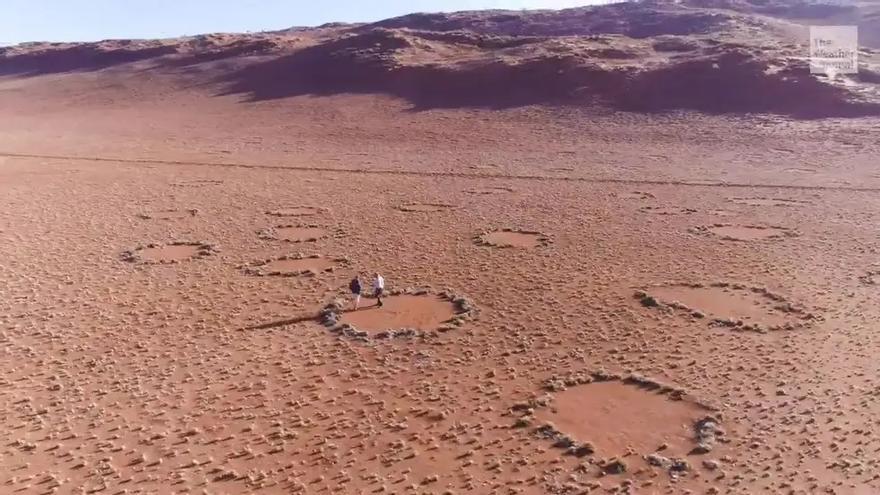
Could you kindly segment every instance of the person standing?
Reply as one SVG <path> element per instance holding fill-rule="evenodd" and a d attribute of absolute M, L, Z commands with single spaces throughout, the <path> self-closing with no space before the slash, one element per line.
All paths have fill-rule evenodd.
<path fill-rule="evenodd" d="M 381 299 L 384 292 L 385 285 L 385 281 L 383 277 L 379 273 L 375 273 L 373 282 L 373 286 L 378 307 L 382 307 L 383 305 L 382 299 Z"/>
<path fill-rule="evenodd" d="M 358 274 L 350 281 L 350 289 L 354 302 L 354 310 L 357 311 L 359 306 L 362 290 L 360 279 Z"/>

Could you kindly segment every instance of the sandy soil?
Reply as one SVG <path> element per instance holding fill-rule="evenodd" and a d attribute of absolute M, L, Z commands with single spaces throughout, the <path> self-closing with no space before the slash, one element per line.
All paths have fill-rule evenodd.
<path fill-rule="evenodd" d="M 859 282 L 877 267 L 877 192 L 844 190 L 827 183 L 795 186 L 780 169 L 767 185 L 742 186 L 666 184 L 637 186 L 652 196 L 631 197 L 632 184 L 511 177 L 529 170 L 516 151 L 499 145 L 479 158 L 515 168 L 499 178 L 444 175 L 446 163 L 467 162 L 472 156 L 440 139 L 419 157 L 437 164 L 408 165 L 401 174 L 370 173 L 372 157 L 351 158 L 347 146 L 337 152 L 358 172 L 135 162 L 165 146 L 143 138 L 143 155 L 101 131 L 87 137 L 81 129 L 67 159 L 2 157 L 2 233 L 3 418 L 2 483 L 15 493 L 91 491 L 167 494 L 168 487 L 218 493 L 321 491 L 329 487 L 349 493 L 384 491 L 550 493 L 625 486 L 638 493 L 719 492 L 875 493 L 876 427 L 876 286 Z M 587 459 L 566 454 L 527 428 L 515 428 L 514 404 L 544 396 L 543 381 L 559 373 L 600 370 L 640 374 L 674 384 L 721 413 L 727 440 L 707 454 L 684 456 L 692 468 L 674 476 L 619 449 L 600 457 L 622 456 L 630 471 L 604 475 Z M 447 287 L 465 294 L 481 309 L 480 318 L 455 330 L 412 339 L 360 343 L 307 321 L 255 330 L 240 329 L 309 315 L 342 292 L 353 271 L 382 270 L 391 285 Z M 799 330 L 755 334 L 711 325 L 681 312 L 645 308 L 632 299 L 632 289 L 658 283 L 736 281 L 774 290 L 823 317 Z M 235 267 L 288 254 L 290 243 L 259 238 L 257 227 L 274 223 L 268 212 L 303 203 L 321 207 L 308 222 L 345 231 L 348 235 L 309 242 L 307 254 L 350 257 L 353 266 L 310 277 L 251 277 Z M 620 420 L 585 441 L 638 448 L 662 440 L 675 444 L 667 418 L 681 414 L 676 404 L 626 397 L 596 405 L 585 387 L 573 387 L 560 399 L 594 415 L 604 410 Z M 217 255 L 165 265 L 126 263 L 119 254 L 151 242 L 197 239 L 219 244 Z M 802 235 L 771 242 L 727 242 L 717 236 L 689 235 L 690 228 L 715 224 L 719 211 L 740 224 L 785 225 Z M 552 234 L 553 243 L 539 249 L 499 249 L 475 244 L 471 238 L 502 224 Z M 697 297 L 682 301 L 703 313 L 769 319 L 755 301 Z M 696 147 L 713 146 L 695 137 L 668 151 L 662 174 L 685 174 Z M 817 124 L 788 122 L 741 151 L 774 158 L 772 133 L 811 131 Z M 592 156 L 575 153 L 565 159 L 578 164 L 566 179 L 590 177 L 599 167 Z M 747 171 L 717 156 L 698 180 Z M 415 202 L 456 204 L 456 209 L 410 213 L 397 206 Z M 786 140 L 798 159 L 810 160 L 815 140 Z M 371 308 L 359 314 L 370 329 L 395 323 Z M 475 195 L 469 192 L 501 182 L 518 184 L 514 191 Z M 3 130 L 3 146 L 23 152 L 19 130 Z M 852 160 L 851 147 L 828 140 L 826 153 Z M 517 132 L 522 112 L 490 114 Z M 267 151 L 264 160 L 228 155 L 227 161 L 281 162 L 282 153 Z M 143 219 L 143 212 L 192 210 L 199 213 Z M 355 98 L 320 103 L 354 110 L 365 102 Z M 686 208 L 688 213 L 653 215 L 641 207 Z M 438 134 L 455 112 L 416 117 L 436 120 Z M 591 423 L 566 413 L 574 436 Z M 409 326 L 425 320 L 430 311 L 410 306 L 417 321 L 396 322 Z M 173 184 L 209 179 L 219 181 L 186 190 Z M 97 147 L 106 149 L 108 161 L 91 160 Z M 630 153 L 610 146 L 605 156 Z M 746 203 L 732 198 L 776 198 Z M 653 170 L 636 161 L 642 177 Z"/>
<path fill-rule="evenodd" d="M 789 319 L 785 312 L 776 309 L 777 302 L 747 290 L 736 290 L 707 287 L 694 288 L 690 287 L 674 286 L 652 288 L 648 293 L 662 301 L 668 303 L 679 303 L 690 309 L 694 309 L 714 318 L 718 318 L 742 320 L 749 323 L 757 323 L 772 327 L 785 325 Z"/>
<path fill-rule="evenodd" d="M 397 329 L 435 330 L 443 323 L 452 319 L 456 312 L 454 305 L 450 302 L 431 296 L 401 295 L 383 298 L 383 304 L 380 308 L 375 300 L 363 299 L 361 308 L 357 311 L 348 311 L 342 315 L 341 323 L 352 325 L 357 329 L 369 332 L 380 332 L 384 330 Z"/>
<path fill-rule="evenodd" d="M 489 245 L 500 247 L 533 248 L 541 245 L 538 234 L 507 231 L 494 231 L 481 236 L 481 241 Z"/>
<path fill-rule="evenodd" d="M 642 391 L 636 387 L 612 381 L 575 387 L 557 394 L 553 402 L 552 409 L 539 415 L 539 419 L 552 422 L 559 429 L 577 438 L 588 438 L 598 454 L 604 457 L 625 457 L 631 450 L 642 455 L 660 452 L 670 456 L 685 457 L 694 447 L 694 424 L 707 414 L 705 410 L 692 403 L 672 400 L 663 395 Z"/>
<path fill-rule="evenodd" d="M 528 105 L 507 109 L 445 108 L 414 110 L 408 102 L 387 95 L 343 94 L 248 101 L 201 82 L 197 67 L 184 80 L 134 67 L 0 77 L 0 451 L 0 493 L 521 493 L 796 493 L 874 494 L 880 492 L 878 317 L 880 182 L 876 118 L 799 120 L 767 115 L 648 114 Z M 381 310 L 365 297 L 363 310 L 344 314 L 342 320 L 371 333 L 413 326 L 423 331 L 408 337 L 359 339 L 331 332 L 316 319 L 321 307 L 345 295 L 352 274 L 382 272 L 390 289 L 423 287 L 465 295 L 478 309 L 477 317 L 449 329 L 450 302 L 423 296 L 390 296 Z M 502 231 L 540 233 L 552 241 L 531 248 L 509 249 L 476 242 L 483 234 Z M 300 244 L 260 235 L 261 230 L 301 222 L 328 234 Z M 768 326 L 793 320 L 806 322 L 789 330 L 757 331 L 710 323 L 714 317 L 747 319 Z M 773 226 L 798 233 L 764 240 L 743 226 Z M 679 302 L 689 309 L 643 304 L 633 291 L 654 289 L 661 304 Z M 266 263 L 293 265 L 294 276 L 267 276 Z M 735 227 L 718 235 L 694 235 L 695 229 L 721 224 Z M 732 243 L 723 234 L 748 234 Z"/>

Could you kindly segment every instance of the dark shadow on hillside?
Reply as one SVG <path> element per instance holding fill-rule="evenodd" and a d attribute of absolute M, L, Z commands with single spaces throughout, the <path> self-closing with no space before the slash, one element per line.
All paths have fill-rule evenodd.
<path fill-rule="evenodd" d="M 770 113 L 805 119 L 835 117 L 859 117 L 880 115 L 880 104 L 853 101 L 845 89 L 822 82 L 811 75 L 806 65 L 769 74 L 767 63 L 742 52 L 732 51 L 715 57 L 685 62 L 657 70 L 646 72 L 631 81 L 617 100 L 618 109 L 653 112 L 675 109 L 693 110 L 713 114 L 754 113 Z"/>
<path fill-rule="evenodd" d="M 852 77 L 860 82 L 872 84 L 880 84 L 880 72 L 871 71 L 865 68 L 860 68 L 858 73 Z"/>
<path fill-rule="evenodd" d="M 410 101 L 416 109 L 468 107 L 505 108 L 565 100 L 575 81 L 580 81 L 579 86 L 607 85 L 616 77 L 603 71 L 597 71 L 592 77 L 581 68 L 577 74 L 558 74 L 567 67 L 577 68 L 574 58 L 548 58 L 522 64 L 514 67 L 500 62 L 474 65 L 464 68 L 439 66 L 398 66 L 389 55 L 398 49 L 406 47 L 407 40 L 379 33 L 334 41 L 305 49 L 296 53 L 246 67 L 222 79 L 228 86 L 224 94 L 246 94 L 251 102 L 305 95 L 326 96 L 341 94 L 390 94 Z"/>
<path fill-rule="evenodd" d="M 224 46 L 186 54 L 179 57 L 171 58 L 163 61 L 162 65 L 170 67 L 185 67 L 193 65 L 244 56 L 262 55 L 270 52 L 278 48 L 275 42 L 271 40 L 240 40 L 228 44 Z"/>
<path fill-rule="evenodd" d="M 513 70 L 500 63 L 471 69 L 465 72 L 443 68 L 408 68 L 394 71 L 358 64 L 329 66 L 323 61 L 304 58 L 294 55 L 256 67 L 244 69 L 230 78 L 231 84 L 225 94 L 247 94 L 250 101 L 259 101 L 306 95 L 317 96 L 331 96 L 341 94 L 388 94 L 408 100 L 416 111 L 436 108 L 507 108 L 537 104 L 564 103 L 568 93 L 564 78 L 546 80 L 542 77 L 543 69 L 539 63 Z M 597 78 L 607 78 L 607 74 L 598 73 Z"/>
<path fill-rule="evenodd" d="M 478 62 L 453 67 L 437 65 L 408 66 L 397 63 L 392 54 L 408 42 L 404 39 L 380 37 L 363 40 L 349 38 L 305 49 L 290 55 L 248 66 L 221 79 L 227 87 L 223 94 L 243 94 L 252 102 L 307 95 L 328 96 L 343 94 L 386 94 L 408 100 L 416 111 L 443 108 L 477 108 L 500 109 L 540 104 L 586 106 L 599 104 L 618 110 L 655 113 L 683 110 L 691 110 L 714 114 L 769 113 L 801 118 L 846 117 L 880 115 L 880 105 L 850 102 L 844 89 L 822 83 L 809 75 L 805 66 L 788 72 L 772 74 L 767 72 L 767 63 L 744 53 L 730 52 L 651 70 L 611 69 L 586 63 L 584 59 L 571 55 L 551 55 L 515 64 L 500 61 Z"/>
<path fill-rule="evenodd" d="M 53 49 L 31 53 L 16 54 L 0 57 L 0 75 L 16 75 L 26 77 L 69 72 L 87 72 L 105 69 L 113 66 L 140 61 L 172 54 L 177 52 L 177 48 L 173 46 L 162 46 L 127 49 L 123 48 L 110 50 L 102 49 L 94 45 L 78 45 L 67 48 Z"/>

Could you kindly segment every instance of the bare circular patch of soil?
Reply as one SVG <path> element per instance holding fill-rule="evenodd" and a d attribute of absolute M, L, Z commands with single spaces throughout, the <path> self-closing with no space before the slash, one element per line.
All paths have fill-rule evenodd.
<path fill-rule="evenodd" d="M 302 276 L 313 276 L 321 273 L 334 271 L 338 267 L 349 265 L 348 260 L 343 258 L 327 258 L 320 255 L 288 255 L 248 264 L 242 267 L 247 274 L 258 276 L 283 276 L 287 277 Z"/>
<path fill-rule="evenodd" d="M 639 208 L 640 212 L 661 215 L 680 215 L 697 213 L 697 209 L 669 206 L 644 206 Z"/>
<path fill-rule="evenodd" d="M 283 225 L 262 230 L 258 233 L 259 237 L 263 239 L 284 241 L 293 243 L 308 242 L 313 242 L 328 236 L 331 232 L 327 229 L 316 225 Z"/>
<path fill-rule="evenodd" d="M 795 231 L 784 227 L 770 226 L 744 225 L 720 224 L 716 224 L 709 226 L 703 226 L 692 229 L 692 232 L 704 235 L 713 235 L 719 237 L 724 240 L 741 241 L 756 241 L 772 239 L 779 239 L 787 237 L 794 237 L 798 235 Z"/>
<path fill-rule="evenodd" d="M 809 204 L 809 202 L 805 201 L 781 198 L 753 197 L 747 198 L 735 197 L 730 199 L 730 201 L 739 204 L 751 206 L 763 206 L 786 207 L 794 207 Z"/>
<path fill-rule="evenodd" d="M 629 454 L 635 451 L 648 464 L 674 471 L 682 468 L 681 461 L 686 456 L 711 452 L 724 434 L 718 418 L 712 414 L 715 409 L 693 399 L 681 390 L 649 379 L 633 375 L 625 378 L 600 372 L 572 374 L 563 378 L 554 377 L 544 382 L 544 387 L 551 395 L 513 406 L 512 411 L 519 416 L 514 427 L 531 428 L 535 434 L 553 442 L 554 446 L 573 456 L 588 458 L 607 474 L 618 474 L 628 470 L 625 463 L 635 461 Z"/>
<path fill-rule="evenodd" d="M 207 243 L 198 242 L 176 241 L 168 244 L 148 244 L 123 253 L 121 258 L 125 261 L 143 264 L 172 264 L 196 258 L 210 256 L 218 251 L 215 246 Z"/>
<path fill-rule="evenodd" d="M 501 229 L 482 233 L 475 236 L 474 241 L 479 245 L 503 248 L 532 248 L 541 247 L 549 245 L 550 241 L 549 237 L 539 232 L 527 231 L 515 229 Z"/>
<path fill-rule="evenodd" d="M 326 211 L 325 209 L 311 206 L 292 206 L 281 208 L 276 210 L 268 211 L 266 215 L 281 217 L 288 217 L 311 216 L 320 214 Z"/>
<path fill-rule="evenodd" d="M 636 291 L 635 298 L 647 307 L 655 307 L 684 312 L 695 318 L 706 318 L 710 323 L 743 330 L 761 331 L 799 328 L 815 318 L 812 314 L 786 300 L 786 299 L 763 288 L 720 282 L 707 285 L 701 284 L 671 284 L 654 286 L 643 290 Z"/>
<path fill-rule="evenodd" d="M 161 220 L 171 220 L 189 218 L 195 217 L 198 213 L 198 209 L 175 210 L 160 210 L 148 213 L 137 214 L 137 216 L 142 219 L 148 220 L 152 219 Z"/>
<path fill-rule="evenodd" d="M 456 328 L 476 316 L 476 309 L 468 299 L 448 292 L 432 293 L 424 289 L 409 289 L 401 291 L 390 291 L 382 298 L 383 304 L 380 308 L 371 298 L 362 298 L 360 309 L 354 310 L 352 301 L 348 298 L 341 298 L 326 306 L 321 313 L 321 322 L 334 332 L 361 339 L 419 336 L 433 331 L 444 332 Z"/>
<path fill-rule="evenodd" d="M 438 203 L 411 203 L 398 206 L 398 210 L 406 212 L 439 212 L 456 208 L 454 205 Z"/>

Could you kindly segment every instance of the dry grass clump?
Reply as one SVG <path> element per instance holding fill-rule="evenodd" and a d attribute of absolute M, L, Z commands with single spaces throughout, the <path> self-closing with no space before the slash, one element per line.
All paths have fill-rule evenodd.
<path fill-rule="evenodd" d="M 437 212 L 455 208 L 455 205 L 444 203 L 407 203 L 397 206 L 397 209 L 404 212 Z"/>
<path fill-rule="evenodd" d="M 868 271 L 863 275 L 859 277 L 860 284 L 872 286 L 878 285 L 878 277 L 880 277 L 880 271 Z"/>
<path fill-rule="evenodd" d="M 623 460 L 618 458 L 611 458 L 613 459 L 604 460 L 599 466 L 603 475 L 611 475 L 622 474 L 627 471 L 627 466 Z"/>
<path fill-rule="evenodd" d="M 504 186 L 487 186 L 487 187 L 471 189 L 464 192 L 475 195 L 487 195 L 509 193 L 515 192 L 515 188 Z"/>
<path fill-rule="evenodd" d="M 667 470 L 671 477 L 676 477 L 692 470 L 692 466 L 686 459 L 676 458 L 668 458 L 657 453 L 652 453 L 643 457 L 644 459 L 649 465 Z"/>
<path fill-rule="evenodd" d="M 284 271 L 273 269 L 268 266 L 275 261 L 296 260 L 321 260 L 326 258 L 321 255 L 305 255 L 300 253 L 293 255 L 285 255 L 255 262 L 243 265 L 239 267 L 248 275 L 264 277 L 269 276 L 291 277 L 306 276 L 315 276 L 320 272 L 310 269 Z M 338 257 L 340 258 L 328 258 L 334 264 L 319 271 L 322 272 L 333 272 L 339 267 L 346 267 L 350 265 L 350 261 L 346 258 Z"/>
<path fill-rule="evenodd" d="M 312 216 L 327 212 L 328 210 L 325 208 L 313 206 L 296 205 L 292 206 L 287 206 L 273 210 L 265 211 L 266 215 L 278 217 L 289 217 Z"/>
<path fill-rule="evenodd" d="M 731 197 L 729 201 L 740 204 L 755 206 L 770 206 L 787 207 L 805 205 L 811 204 L 807 201 L 782 198 L 760 197 Z"/>
<path fill-rule="evenodd" d="M 612 196 L 620 197 L 626 199 L 636 199 L 643 200 L 652 199 L 656 199 L 656 195 L 650 192 L 642 191 L 632 191 L 632 192 L 620 194 L 613 193 Z"/>
<path fill-rule="evenodd" d="M 188 209 L 184 210 L 166 210 L 156 211 L 152 213 L 141 213 L 136 215 L 138 218 L 146 220 L 155 219 L 168 219 L 185 217 L 187 216 L 191 217 L 198 216 L 199 210 L 197 209 Z M 177 214 L 181 215 L 178 217 Z"/>
<path fill-rule="evenodd" d="M 660 305 L 659 301 L 655 298 L 644 291 L 640 290 L 636 290 L 634 294 L 635 299 L 639 301 L 642 306 L 649 307 L 659 307 Z"/>
<path fill-rule="evenodd" d="M 572 387 L 598 382 L 620 381 L 625 384 L 666 395 L 673 400 L 682 400 L 686 394 L 683 390 L 637 374 L 621 375 L 607 372 L 603 370 L 572 373 L 563 377 L 551 376 L 542 383 L 542 388 L 549 392 L 560 392 Z"/>
<path fill-rule="evenodd" d="M 189 180 L 176 182 L 171 184 L 172 186 L 177 187 L 204 187 L 214 185 L 218 185 L 223 184 L 223 180 L 207 179 L 195 179 Z"/>
<path fill-rule="evenodd" d="M 698 212 L 698 210 L 692 208 L 660 206 L 643 206 L 639 208 L 639 212 L 661 215 L 693 214 Z"/>
<path fill-rule="evenodd" d="M 714 416 L 707 416 L 701 419 L 694 424 L 694 429 L 697 445 L 691 450 L 690 454 L 697 455 L 705 454 L 711 452 L 718 441 L 720 437 L 724 437 L 724 431 L 720 427 L 720 415 Z"/>

